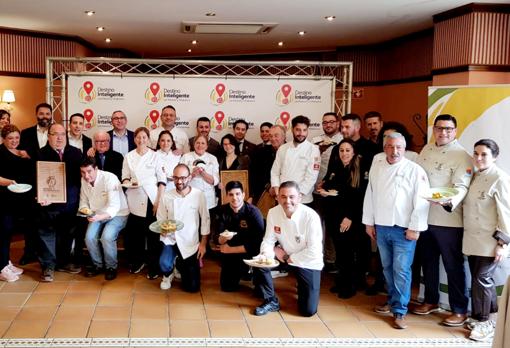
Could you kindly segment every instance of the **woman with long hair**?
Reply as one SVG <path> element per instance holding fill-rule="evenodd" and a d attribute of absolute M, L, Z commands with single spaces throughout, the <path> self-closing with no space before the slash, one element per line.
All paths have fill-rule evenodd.
<path fill-rule="evenodd" d="M 159 157 L 162 170 L 168 180 L 166 186 L 166 191 L 169 191 L 175 188 L 175 183 L 171 180 L 173 173 L 174 168 L 178 165 L 182 155 L 177 155 L 172 151 L 176 150 L 176 145 L 173 136 L 170 131 L 164 130 L 159 135 L 157 143 L 156 152 Z"/>

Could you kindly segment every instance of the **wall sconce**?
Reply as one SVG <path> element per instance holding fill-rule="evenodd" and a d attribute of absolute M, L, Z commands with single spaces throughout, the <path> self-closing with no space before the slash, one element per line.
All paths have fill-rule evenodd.
<path fill-rule="evenodd" d="M 1 101 L 0 108 L 5 110 L 9 111 L 9 112 L 13 110 L 13 108 L 10 104 L 14 102 L 15 102 L 15 96 L 13 90 L 4 90 L 1 97 Z"/>

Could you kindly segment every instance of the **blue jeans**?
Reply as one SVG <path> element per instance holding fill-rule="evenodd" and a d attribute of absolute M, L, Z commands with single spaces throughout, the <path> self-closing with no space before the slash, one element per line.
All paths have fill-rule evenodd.
<path fill-rule="evenodd" d="M 197 256 L 198 251 L 194 254 L 185 259 L 181 255 L 177 245 L 166 245 L 163 244 L 159 262 L 161 271 L 164 276 L 169 276 L 173 270 L 175 261 L 177 257 L 176 265 L 181 274 L 181 285 L 183 290 L 187 292 L 196 292 L 200 290 L 200 265 Z"/>
<path fill-rule="evenodd" d="M 405 237 L 405 228 L 397 226 L 384 226 L 376 225 L 377 244 L 379 249 L 384 275 L 385 276 L 388 290 L 388 303 L 390 304 L 392 313 L 405 315 L 407 312 L 407 307 L 410 300 L 411 293 L 412 265 L 416 245 L 416 241 L 407 240 Z"/>
<path fill-rule="evenodd" d="M 159 259 L 159 263 L 161 271 L 164 276 L 168 276 L 172 273 L 177 255 L 178 255 L 177 250 L 177 245 L 167 245 L 163 244 L 161 254 Z"/>
<path fill-rule="evenodd" d="M 85 242 L 93 263 L 96 267 L 103 268 L 103 256 L 101 252 L 100 244 L 101 244 L 104 256 L 105 267 L 116 269 L 118 264 L 117 259 L 117 238 L 119 233 L 126 225 L 128 216 L 117 216 L 111 219 L 93 222 L 90 222 L 86 231 Z"/>

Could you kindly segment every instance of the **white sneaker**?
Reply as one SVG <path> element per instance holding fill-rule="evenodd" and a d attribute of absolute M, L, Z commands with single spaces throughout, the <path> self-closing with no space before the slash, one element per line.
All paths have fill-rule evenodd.
<path fill-rule="evenodd" d="M 284 277 L 288 276 L 288 272 L 287 271 L 273 270 L 275 271 L 271 271 L 271 276 L 273 279 L 276 278 Z"/>
<path fill-rule="evenodd" d="M 174 278 L 175 276 L 175 279 L 179 280 L 181 279 L 181 275 L 180 273 L 177 269 L 177 267 L 174 267 L 173 276 Z"/>
<path fill-rule="evenodd" d="M 492 340 L 494 336 L 495 328 L 496 324 L 495 320 L 487 320 L 489 321 L 480 322 L 474 326 L 469 337 L 471 339 L 477 341 L 484 342 Z"/>
<path fill-rule="evenodd" d="M 171 274 L 171 275 L 167 277 L 168 276 L 163 276 L 162 280 L 160 284 L 161 291 L 162 290 L 167 290 L 171 288 L 171 283 L 173 279 L 173 274 Z"/>
<path fill-rule="evenodd" d="M 9 264 L 2 269 L 2 270 L 0 274 L 0 280 L 3 280 L 9 282 L 13 282 L 18 280 L 19 278 L 19 276 L 14 273 L 9 267 Z"/>
<path fill-rule="evenodd" d="M 13 273 L 19 276 L 19 275 L 23 274 L 24 270 L 20 268 L 13 265 L 11 261 L 10 260 L 7 266 Z"/>

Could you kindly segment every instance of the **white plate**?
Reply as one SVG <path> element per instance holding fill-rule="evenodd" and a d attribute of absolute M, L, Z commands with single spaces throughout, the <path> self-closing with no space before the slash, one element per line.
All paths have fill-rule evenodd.
<path fill-rule="evenodd" d="M 257 259 L 243 259 L 243 262 L 248 265 L 252 267 L 261 268 L 274 268 L 278 266 L 279 266 L 279 262 L 277 260 L 273 259 L 271 264 L 260 263 Z"/>
<path fill-rule="evenodd" d="M 149 229 L 153 232 L 157 233 L 161 233 L 161 230 L 160 223 L 165 221 L 156 221 L 152 223 L 151 223 L 149 227 Z M 183 222 L 182 222 L 178 220 L 168 220 L 176 224 L 176 231 L 181 230 L 184 226 Z"/>
<path fill-rule="evenodd" d="M 95 215 L 95 213 L 94 213 L 87 215 L 79 212 L 78 211 L 77 216 L 81 217 L 85 217 L 88 218 L 86 217 L 91 217 Z"/>
<path fill-rule="evenodd" d="M 231 239 L 233 237 L 238 233 L 236 232 L 225 230 L 224 232 L 220 233 L 220 236 Z"/>
<path fill-rule="evenodd" d="M 134 186 L 130 183 L 123 183 L 121 186 L 125 188 L 132 189 L 140 188 L 142 186 L 140 185 L 139 184 Z"/>
<path fill-rule="evenodd" d="M 452 197 L 456 196 L 460 192 L 458 190 L 454 188 L 442 187 L 437 187 L 435 188 L 430 188 L 427 192 L 423 198 L 427 199 L 428 201 L 433 202 L 441 203 L 449 201 Z M 441 198 L 433 198 L 433 193 L 437 193 L 441 194 Z"/>
<path fill-rule="evenodd" d="M 318 191 L 321 194 L 325 194 L 327 196 L 338 196 L 338 191 L 336 190 L 324 190 L 322 189 Z"/>
<path fill-rule="evenodd" d="M 12 184 L 7 187 L 11 192 L 18 193 L 23 193 L 27 192 L 31 190 L 32 186 L 28 184 Z"/>

